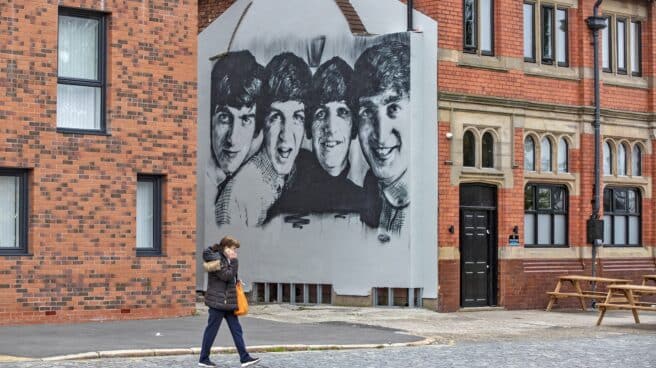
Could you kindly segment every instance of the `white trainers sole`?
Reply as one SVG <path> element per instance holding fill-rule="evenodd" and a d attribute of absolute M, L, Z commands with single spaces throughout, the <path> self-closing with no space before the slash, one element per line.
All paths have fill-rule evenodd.
<path fill-rule="evenodd" d="M 199 362 L 198 365 L 198 366 L 203 367 L 216 368 L 216 365 L 212 365 Z"/>

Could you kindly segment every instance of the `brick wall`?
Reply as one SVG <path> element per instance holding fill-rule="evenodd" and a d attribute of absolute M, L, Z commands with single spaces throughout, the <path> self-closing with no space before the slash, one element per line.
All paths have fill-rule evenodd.
<path fill-rule="evenodd" d="M 126 0 L 65 0 L 61 1 L 2 1 L 0 8 L 0 126 L 0 167 L 29 168 L 29 256 L 0 256 L 0 324 L 71 321 L 189 315 L 195 310 L 195 222 L 196 76 L 196 2 L 187 0 L 146 2 Z M 107 63 L 107 135 L 62 134 L 56 131 L 58 5 L 109 11 Z M 164 175 L 163 198 L 163 257 L 139 257 L 135 256 L 137 177 L 139 173 Z"/>
<path fill-rule="evenodd" d="M 214 20 L 232 5 L 236 0 L 198 0 L 198 34 L 204 29 Z"/>

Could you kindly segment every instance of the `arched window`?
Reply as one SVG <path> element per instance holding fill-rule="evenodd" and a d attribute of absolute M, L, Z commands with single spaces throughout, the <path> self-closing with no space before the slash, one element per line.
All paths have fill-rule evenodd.
<path fill-rule="evenodd" d="M 490 132 L 486 132 L 482 138 L 482 166 L 486 168 L 490 168 L 494 167 L 494 138 Z"/>
<path fill-rule="evenodd" d="M 524 143 L 524 169 L 527 171 L 535 171 L 535 143 L 532 137 L 526 136 Z"/>
<path fill-rule="evenodd" d="M 565 139 L 564 138 L 560 138 L 558 145 L 558 171 L 561 172 L 568 172 L 568 145 Z"/>
<path fill-rule="evenodd" d="M 550 140 L 546 137 L 544 137 L 541 142 L 541 172 L 552 172 L 552 145 Z"/>
<path fill-rule="evenodd" d="M 641 157 L 642 155 L 640 147 L 637 145 L 635 145 L 632 152 L 632 175 L 635 176 L 641 176 Z"/>
<path fill-rule="evenodd" d="M 474 134 L 470 131 L 465 131 L 463 138 L 463 166 L 468 167 L 475 167 L 475 153 L 476 149 L 475 140 Z"/>
<path fill-rule="evenodd" d="M 618 150 L 617 175 L 620 176 L 626 176 L 627 174 L 627 155 L 626 150 L 627 152 L 626 145 L 623 143 L 618 146 Z"/>
<path fill-rule="evenodd" d="M 605 175 L 612 175 L 612 153 L 611 146 L 609 142 L 605 142 L 603 148 L 603 171 Z"/>

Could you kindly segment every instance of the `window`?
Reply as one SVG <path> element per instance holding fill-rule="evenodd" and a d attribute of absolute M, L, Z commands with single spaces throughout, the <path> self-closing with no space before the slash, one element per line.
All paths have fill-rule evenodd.
<path fill-rule="evenodd" d="M 558 172 L 568 172 L 568 145 L 565 139 L 560 137 L 558 145 Z"/>
<path fill-rule="evenodd" d="M 619 176 L 626 176 L 627 174 L 627 159 L 626 148 L 625 144 L 620 144 L 618 147 L 618 153 L 617 174 Z"/>
<path fill-rule="evenodd" d="M 541 142 L 541 172 L 552 172 L 552 146 L 551 141 L 548 137 L 544 137 Z"/>
<path fill-rule="evenodd" d="M 27 238 L 28 218 L 27 214 L 28 206 L 27 175 L 27 170 L 7 169 L 0 169 L 0 254 L 23 254 L 27 253 Z"/>
<path fill-rule="evenodd" d="M 486 132 L 483 136 L 482 141 L 482 166 L 485 168 L 490 168 L 494 167 L 494 138 L 490 132 Z"/>
<path fill-rule="evenodd" d="M 602 64 L 604 72 L 613 73 L 624 75 L 630 74 L 634 76 L 641 76 L 641 60 L 642 56 L 641 43 L 641 21 L 629 17 L 606 14 L 606 28 L 602 30 L 601 40 L 602 50 Z"/>
<path fill-rule="evenodd" d="M 535 184 L 528 184 L 525 189 L 525 221 L 524 225 L 525 241 L 525 245 L 530 246 L 565 246 L 567 242 L 567 218 L 568 196 L 567 189 L 563 186 Z"/>
<path fill-rule="evenodd" d="M 640 176 L 642 175 L 641 168 L 641 160 L 642 156 L 641 149 L 638 145 L 633 146 L 632 157 L 632 176 Z"/>
<path fill-rule="evenodd" d="M 535 45 L 534 41 L 535 33 L 535 4 L 531 3 L 524 3 L 524 18 L 523 22 L 524 30 L 524 55 L 525 61 L 531 62 L 535 62 Z"/>
<path fill-rule="evenodd" d="M 611 18 L 607 17 L 606 16 L 605 21 L 606 27 L 602 31 L 601 37 L 602 49 L 602 65 L 603 71 L 608 72 L 612 72 L 611 65 L 612 53 L 612 49 L 610 46 L 612 41 L 611 39 L 612 29 L 611 31 L 612 23 L 610 22 Z"/>
<path fill-rule="evenodd" d="M 76 131 L 103 132 L 105 128 L 105 27 L 104 14 L 85 10 L 66 8 L 59 8 L 58 50 L 57 121 L 57 128 L 62 131 L 71 130 Z"/>
<path fill-rule="evenodd" d="M 524 169 L 527 171 L 535 171 L 535 143 L 532 137 L 529 136 L 525 138 L 524 145 Z"/>
<path fill-rule="evenodd" d="M 641 205 L 640 194 L 638 190 L 634 188 L 606 188 L 604 191 L 604 244 L 608 245 L 625 246 L 636 246 L 640 244 L 641 232 L 641 222 L 640 209 Z"/>
<path fill-rule="evenodd" d="M 641 75 L 641 36 L 641 22 L 632 21 L 630 30 L 631 52 L 631 67 L 632 75 L 637 76 Z"/>
<path fill-rule="evenodd" d="M 617 33 L 616 37 L 617 63 L 617 68 L 618 74 L 626 74 L 626 20 L 621 18 L 617 18 L 616 22 L 616 29 Z"/>
<path fill-rule="evenodd" d="M 539 59 L 542 64 L 563 66 L 564 67 L 568 66 L 568 13 L 567 8 L 561 8 L 552 4 L 548 4 L 538 5 L 542 2 L 538 1 L 534 2 L 524 2 L 524 59 L 528 62 L 535 62 Z M 536 19 L 539 25 L 539 36 L 535 31 Z M 536 50 L 539 50 L 540 55 L 536 57 Z"/>
<path fill-rule="evenodd" d="M 475 139 L 474 135 L 472 131 L 466 131 L 463 137 L 463 166 L 470 167 L 475 167 L 475 156 L 476 148 Z"/>
<path fill-rule="evenodd" d="M 613 162 L 612 151 L 611 146 L 609 142 L 605 142 L 603 148 L 603 169 L 604 175 L 612 175 L 612 160 Z"/>
<path fill-rule="evenodd" d="M 161 184 L 162 180 L 160 176 L 139 175 L 137 185 L 137 213 L 136 218 L 137 228 L 136 241 L 137 255 L 161 255 L 161 226 L 162 222 L 161 211 L 161 204 L 162 200 L 161 189 Z"/>
<path fill-rule="evenodd" d="M 493 0 L 464 0 L 463 7 L 463 35 L 464 51 L 484 55 L 493 55 Z"/>

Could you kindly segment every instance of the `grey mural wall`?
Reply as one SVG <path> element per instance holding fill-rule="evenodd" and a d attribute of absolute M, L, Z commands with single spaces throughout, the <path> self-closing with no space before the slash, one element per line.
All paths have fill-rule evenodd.
<path fill-rule="evenodd" d="M 426 280 L 437 282 L 436 267 L 418 272 L 424 265 L 415 261 L 428 255 L 437 263 L 436 242 L 413 246 L 411 241 L 413 182 L 413 140 L 422 116 L 419 98 L 414 99 L 412 83 L 423 72 L 412 59 L 418 54 L 413 49 L 413 33 L 400 32 L 380 35 L 353 36 L 333 1 L 318 1 L 312 5 L 294 0 L 279 2 L 261 0 L 239 2 L 200 35 L 199 49 L 212 43 L 226 45 L 225 51 L 199 59 L 199 249 L 231 234 L 242 242 L 240 276 L 250 282 L 319 283 L 333 285 L 337 293 L 348 295 L 367 295 L 372 287 L 421 287 L 429 294 L 436 294 Z M 319 24 L 308 19 L 319 11 L 325 15 Z M 285 14 L 285 25 L 276 26 L 275 19 Z M 229 37 L 215 33 L 222 29 L 229 30 Z"/>

